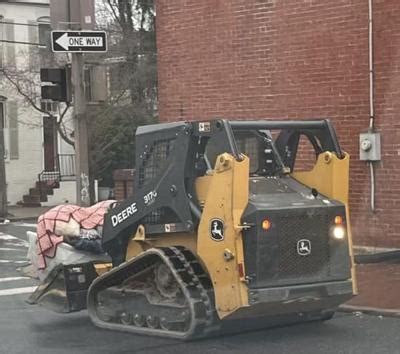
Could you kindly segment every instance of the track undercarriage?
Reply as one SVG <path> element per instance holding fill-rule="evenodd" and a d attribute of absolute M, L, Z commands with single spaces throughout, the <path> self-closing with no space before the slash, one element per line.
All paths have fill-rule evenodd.
<path fill-rule="evenodd" d="M 185 339 L 197 338 L 209 334 L 218 329 L 211 282 L 201 266 L 190 251 L 182 247 L 169 247 L 167 248 L 154 248 L 147 251 L 98 278 L 92 284 L 88 293 L 88 309 L 90 317 L 95 324 L 104 328 L 143 334 L 155 335 Z"/>

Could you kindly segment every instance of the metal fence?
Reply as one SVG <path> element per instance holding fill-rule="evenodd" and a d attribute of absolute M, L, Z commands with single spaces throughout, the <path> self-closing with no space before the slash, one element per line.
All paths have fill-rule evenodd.
<path fill-rule="evenodd" d="M 72 177 L 76 176 L 75 163 L 75 155 L 73 154 L 58 154 L 57 156 L 57 160 L 56 165 L 61 179 L 64 177 Z"/>

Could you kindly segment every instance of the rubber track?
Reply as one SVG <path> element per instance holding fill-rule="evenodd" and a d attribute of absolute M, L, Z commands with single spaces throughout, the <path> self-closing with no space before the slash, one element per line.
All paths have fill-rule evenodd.
<path fill-rule="evenodd" d="M 171 248 L 178 257 L 184 262 L 186 269 L 192 276 L 194 281 L 198 288 L 201 293 L 201 297 L 205 306 L 207 315 L 206 323 L 205 334 L 209 335 L 211 332 L 218 331 L 218 323 L 219 321 L 215 307 L 215 300 L 213 288 L 212 283 L 208 275 L 204 270 L 204 269 L 192 252 L 184 247 L 181 246 L 171 247 Z"/>
<path fill-rule="evenodd" d="M 202 337 L 209 334 L 216 329 L 215 323 L 217 323 L 214 303 L 212 286 L 209 278 L 191 251 L 188 250 L 183 247 L 167 247 L 163 248 L 153 248 L 146 251 L 131 260 L 127 261 L 96 279 L 89 288 L 87 304 L 89 315 L 93 323 L 97 326 L 108 329 L 128 332 L 138 334 L 143 334 L 182 339 L 187 340 Z M 129 277 L 151 266 L 160 259 L 169 266 L 181 288 L 183 293 L 187 300 L 189 309 L 191 314 L 191 323 L 187 332 L 170 331 L 161 329 L 153 329 L 146 327 L 136 327 L 133 325 L 124 325 L 119 323 L 102 321 L 97 315 L 96 306 L 97 293 L 111 286 L 117 285 Z"/>

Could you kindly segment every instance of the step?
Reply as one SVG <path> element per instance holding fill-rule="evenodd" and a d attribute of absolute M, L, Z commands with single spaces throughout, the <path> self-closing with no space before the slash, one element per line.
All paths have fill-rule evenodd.
<path fill-rule="evenodd" d="M 47 195 L 54 192 L 53 191 L 52 189 L 45 189 L 40 190 L 37 188 L 30 188 L 29 190 L 29 194 L 30 196 L 39 197 L 41 202 L 45 202 L 48 200 Z M 47 191 L 48 193 L 45 192 Z"/>
<path fill-rule="evenodd" d="M 39 207 L 41 206 L 40 199 L 39 197 L 33 197 L 29 195 L 24 195 L 23 197 L 23 201 L 17 203 L 20 205 L 28 207 Z"/>
<path fill-rule="evenodd" d="M 38 188 L 30 188 L 29 191 L 29 195 L 34 196 L 40 196 L 41 192 L 42 191 Z"/>
<path fill-rule="evenodd" d="M 39 182 L 36 182 L 36 187 L 35 187 L 31 189 L 41 190 L 42 192 L 42 194 L 51 195 L 54 193 L 53 188 L 52 188 L 44 184 L 39 184 Z"/>
<path fill-rule="evenodd" d="M 35 188 L 50 189 L 59 188 L 59 181 L 53 180 L 55 181 L 38 181 L 37 180 Z"/>
<path fill-rule="evenodd" d="M 36 195 L 24 195 L 23 197 L 23 201 L 24 205 L 29 204 L 36 204 L 40 205 L 40 196 Z"/>

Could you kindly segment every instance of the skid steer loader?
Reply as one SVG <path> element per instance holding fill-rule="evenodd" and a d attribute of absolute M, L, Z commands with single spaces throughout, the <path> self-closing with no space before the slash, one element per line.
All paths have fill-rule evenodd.
<path fill-rule="evenodd" d="M 330 120 L 298 121 L 238 121 L 214 120 L 199 122 L 176 122 L 138 127 L 136 135 L 136 170 L 134 196 L 116 205 L 105 216 L 102 243 L 103 248 L 112 257 L 112 264 L 86 263 L 56 267 L 31 298 L 32 302 L 41 303 L 55 310 L 69 312 L 86 308 L 95 325 L 108 329 L 185 339 L 190 339 L 213 334 L 234 327 L 238 330 L 261 325 L 265 327 L 306 321 L 330 319 L 339 305 L 352 297 L 356 292 L 348 209 L 349 156 L 341 150 Z M 307 171 L 296 171 L 297 164 L 302 162 L 302 148 L 298 142 L 306 140 L 313 148 L 314 166 Z"/>

